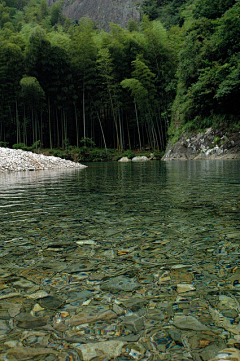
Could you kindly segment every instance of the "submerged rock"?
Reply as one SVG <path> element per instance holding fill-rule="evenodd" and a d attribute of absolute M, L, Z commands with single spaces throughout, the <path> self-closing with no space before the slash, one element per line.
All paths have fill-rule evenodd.
<path fill-rule="evenodd" d="M 107 342 L 89 343 L 79 346 L 79 350 L 80 349 L 82 353 L 83 361 L 89 361 L 95 358 L 96 357 L 103 357 L 114 358 L 120 356 L 122 352 L 122 349 L 125 343 L 122 341 L 105 341 Z"/>
<path fill-rule="evenodd" d="M 198 321 L 195 317 L 191 316 L 175 316 L 173 320 L 173 324 L 178 328 L 182 329 L 200 331 L 205 331 L 209 330 L 209 328 Z"/>
<path fill-rule="evenodd" d="M 104 290 L 108 290 L 112 292 L 124 291 L 128 292 L 133 291 L 140 287 L 140 285 L 135 279 L 129 278 L 125 276 L 118 276 L 106 281 L 101 285 L 101 289 Z"/>
<path fill-rule="evenodd" d="M 240 361 L 240 351 L 238 349 L 232 348 L 227 348 L 220 351 L 217 356 L 210 360 L 208 361 Z"/>

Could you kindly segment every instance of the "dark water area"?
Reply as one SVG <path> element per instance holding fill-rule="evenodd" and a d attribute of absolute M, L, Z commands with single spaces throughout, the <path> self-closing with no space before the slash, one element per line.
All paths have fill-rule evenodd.
<path fill-rule="evenodd" d="M 0 174 L 0 356 L 5 360 L 71 360 L 91 360 L 102 352 L 84 349 L 100 342 L 107 342 L 109 351 L 106 357 L 114 357 L 118 360 L 209 360 L 221 349 L 228 346 L 240 347 L 239 303 L 240 299 L 240 160 L 210 160 L 206 161 L 186 161 L 133 163 L 92 163 L 84 170 L 22 172 Z M 203 327 L 196 331 L 196 325 L 189 328 L 179 326 L 179 319 L 181 324 L 199 322 Z M 133 327 L 130 321 L 126 322 L 126 317 L 145 319 Z M 96 314 L 111 311 L 116 316 L 98 318 Z M 136 302 L 142 305 L 130 308 L 129 303 Z M 108 285 L 112 278 L 115 285 Z M 208 335 L 201 333 L 208 328 Z M 113 340 L 115 352 L 111 350 Z M 22 353 L 16 353 L 20 346 Z M 86 319 L 79 321 L 83 314 Z M 190 320 L 182 317 L 195 317 Z M 51 307 L 47 300 L 55 305 Z"/>
<path fill-rule="evenodd" d="M 94 234 L 102 237 L 115 229 L 119 232 L 127 232 L 129 228 L 136 232 L 150 232 L 154 230 L 160 230 L 162 224 L 171 224 L 179 230 L 187 227 L 187 232 L 196 231 L 196 227 L 206 227 L 206 231 L 211 232 L 211 227 L 220 227 L 219 231 L 225 233 L 226 229 L 239 228 L 240 192 L 240 163 L 236 161 L 220 161 L 176 162 L 156 162 L 123 164 L 115 163 L 103 163 L 89 164 L 88 169 L 63 172 L 59 171 L 43 171 L 23 173 L 9 173 L 0 175 L 0 193 L 1 241 L 7 240 L 14 237 L 23 237 L 33 236 L 40 240 L 48 238 L 54 239 L 65 238 L 70 239 L 79 235 L 88 237 Z"/>
<path fill-rule="evenodd" d="M 13 222 L 15 227 L 26 227 L 20 222 L 27 222 L 29 227 L 32 223 L 51 222 L 53 227 L 61 226 L 62 222 L 69 221 L 69 227 L 74 226 L 74 222 L 94 222 L 96 227 L 110 221 L 114 224 L 126 223 L 129 218 L 136 221 L 136 230 L 139 222 L 147 226 L 149 221 L 153 223 L 167 221 L 179 223 L 189 221 L 188 216 L 194 219 L 194 215 L 199 217 L 200 222 L 211 221 L 214 217 L 221 216 L 221 210 L 225 209 L 229 215 L 229 220 L 238 219 L 238 212 L 234 212 L 240 200 L 240 163 L 236 161 L 220 161 L 171 162 L 167 163 L 157 162 L 123 164 L 115 163 L 91 163 L 87 169 L 71 171 L 47 171 L 0 174 L 1 221 L 9 223 Z M 211 215 L 212 219 L 203 219 L 206 215 Z M 64 220 L 60 217 L 71 217 Z M 85 228 L 84 233 L 88 233 Z M 5 232 L 2 236 L 6 236 Z"/>

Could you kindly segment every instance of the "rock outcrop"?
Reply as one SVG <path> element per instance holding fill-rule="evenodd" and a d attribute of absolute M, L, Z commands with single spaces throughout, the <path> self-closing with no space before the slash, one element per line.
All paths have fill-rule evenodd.
<path fill-rule="evenodd" d="M 204 132 L 193 135 L 186 133 L 182 135 L 178 141 L 174 144 L 169 144 L 163 157 L 162 160 L 166 161 L 169 160 L 181 160 L 204 159 L 215 159 L 219 158 L 232 159 L 240 159 L 240 132 L 236 131 L 232 133 L 225 132 L 224 130 L 213 130 L 211 127 Z"/>
<path fill-rule="evenodd" d="M 74 20 L 79 20 L 81 17 L 88 16 L 94 21 L 99 28 L 109 29 L 109 23 L 112 22 L 117 24 L 123 27 L 126 27 L 129 20 L 132 19 L 136 21 L 140 21 L 140 5 L 144 0 L 140 0 L 137 2 L 133 0 L 77 0 L 64 0 L 65 3 L 63 7 L 63 14 L 68 17 Z M 58 0 L 48 0 L 48 5 L 50 6 Z"/>

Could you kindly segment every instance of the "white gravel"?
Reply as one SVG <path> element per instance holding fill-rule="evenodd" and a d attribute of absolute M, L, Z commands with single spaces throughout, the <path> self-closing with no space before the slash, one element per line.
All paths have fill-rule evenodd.
<path fill-rule="evenodd" d="M 0 172 L 5 172 L 12 171 L 16 172 L 21 171 L 26 171 L 45 170 L 56 169 L 77 168 L 79 169 L 87 167 L 79 163 L 77 163 L 67 160 L 52 156 L 46 156 L 42 154 L 38 154 L 26 151 L 21 150 L 17 150 L 6 148 L 0 147 Z"/>

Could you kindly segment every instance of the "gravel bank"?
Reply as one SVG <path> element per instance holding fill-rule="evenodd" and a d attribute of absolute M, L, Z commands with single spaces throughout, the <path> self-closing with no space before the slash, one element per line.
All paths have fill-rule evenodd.
<path fill-rule="evenodd" d="M 21 150 L 15 150 L 7 148 L 0 148 L 0 172 L 15 171 L 15 172 L 22 171 L 48 170 L 52 169 L 75 168 L 84 168 L 87 166 L 77 163 L 67 160 L 52 156 L 46 156 L 42 154 L 37 154 Z"/>

